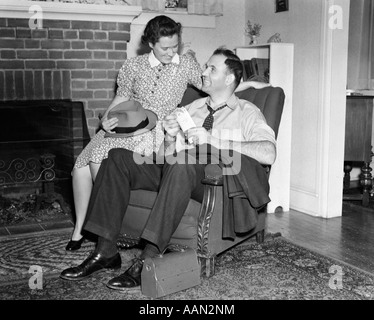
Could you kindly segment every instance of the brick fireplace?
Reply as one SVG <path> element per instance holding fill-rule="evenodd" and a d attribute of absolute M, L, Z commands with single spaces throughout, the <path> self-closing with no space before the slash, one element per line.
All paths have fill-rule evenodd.
<path fill-rule="evenodd" d="M 115 80 L 119 69 L 127 56 L 126 50 L 130 37 L 130 22 L 123 22 L 123 18 L 118 21 L 104 21 L 110 19 L 104 13 L 101 17 L 103 21 L 70 20 L 74 13 L 62 15 L 63 20 L 42 19 L 42 29 L 29 29 L 29 18 L 0 17 L 0 100 L 31 100 L 54 99 L 70 99 L 74 101 L 80 101 L 84 103 L 89 130 L 91 137 L 97 128 L 99 113 L 103 113 L 113 97 L 115 88 Z M 90 18 L 88 13 L 85 18 Z M 48 16 L 46 12 L 43 16 Z M 100 19 L 95 15 L 95 19 Z"/>
<path fill-rule="evenodd" d="M 130 39 L 130 23 L 141 11 L 140 7 L 128 6 L 82 5 L 68 3 L 40 2 L 43 15 L 41 28 L 29 27 L 30 18 L 29 7 L 36 3 L 23 1 L 9 6 L 0 5 L 0 103 L 1 113 L 4 117 L 7 111 L 14 110 L 10 106 L 17 106 L 17 112 L 24 111 L 26 121 L 32 113 L 26 107 L 34 107 L 33 112 L 40 112 L 40 118 L 49 119 L 43 108 L 63 109 L 60 123 L 53 125 L 43 125 L 41 131 L 46 130 L 41 137 L 23 135 L 20 142 L 15 137 L 1 138 L 0 145 L 2 152 L 0 163 L 12 163 L 11 157 L 18 158 L 21 154 L 24 162 L 28 156 L 35 157 L 35 148 L 31 148 L 30 140 L 35 144 L 46 136 L 69 141 L 69 143 L 52 148 L 59 158 L 53 160 L 63 166 L 66 172 L 63 176 L 69 176 L 75 159 L 86 143 L 87 137 L 93 136 L 98 126 L 98 116 L 104 112 L 114 96 L 118 70 L 127 56 L 127 45 Z M 64 123 L 74 125 L 62 137 L 54 136 L 57 127 Z M 18 132 L 20 123 L 10 117 L 7 121 L 9 129 L 17 125 Z M 41 153 L 36 157 L 41 163 L 45 156 Z M 36 127 L 27 125 L 27 121 L 23 124 L 25 130 Z M 86 132 L 85 136 L 77 136 L 76 132 Z M 0 196 L 4 191 L 0 180 Z M 3 173 L 7 165 L 0 168 Z M 18 148 L 23 141 L 27 143 Z M 33 121 L 39 118 L 36 114 Z M 65 119 L 68 115 L 72 119 Z"/>

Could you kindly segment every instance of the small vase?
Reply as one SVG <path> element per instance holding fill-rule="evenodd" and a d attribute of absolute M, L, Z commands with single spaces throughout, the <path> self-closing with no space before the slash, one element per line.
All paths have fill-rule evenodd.
<path fill-rule="evenodd" d="M 253 36 L 255 35 L 251 36 L 251 40 L 250 45 L 256 45 L 257 43 L 257 36 Z"/>

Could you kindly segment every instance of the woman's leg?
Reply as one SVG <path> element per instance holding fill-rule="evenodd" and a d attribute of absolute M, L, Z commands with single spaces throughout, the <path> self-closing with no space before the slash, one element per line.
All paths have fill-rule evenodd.
<path fill-rule="evenodd" d="M 97 174 L 99 170 L 101 164 L 99 163 L 90 162 L 90 164 L 89 164 L 91 176 L 93 181 L 95 181 Z"/>
<path fill-rule="evenodd" d="M 74 168 L 72 176 L 73 192 L 75 209 L 76 217 L 76 222 L 74 230 L 72 236 L 72 240 L 77 241 L 82 238 L 82 233 L 81 235 L 82 228 L 86 215 L 88 205 L 91 193 L 93 186 L 93 182 L 89 166 L 88 165 L 80 168 Z"/>

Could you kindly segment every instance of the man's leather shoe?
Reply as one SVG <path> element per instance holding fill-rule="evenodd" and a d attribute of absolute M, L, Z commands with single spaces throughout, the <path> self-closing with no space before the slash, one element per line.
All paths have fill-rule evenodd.
<path fill-rule="evenodd" d="M 107 284 L 108 287 L 115 290 L 126 290 L 126 289 L 135 287 L 140 286 L 141 282 L 141 274 L 143 266 L 144 260 L 143 260 L 136 258 L 135 261 L 132 266 L 128 269 L 122 274 L 110 280 Z"/>
<path fill-rule="evenodd" d="M 106 258 L 100 253 L 93 252 L 87 259 L 82 262 L 82 264 L 76 267 L 69 268 L 64 270 L 60 275 L 61 278 L 67 280 L 72 280 L 74 281 L 83 279 L 95 273 L 100 270 L 105 269 L 119 269 L 121 266 L 121 257 L 119 253 L 116 254 L 110 258 Z"/>

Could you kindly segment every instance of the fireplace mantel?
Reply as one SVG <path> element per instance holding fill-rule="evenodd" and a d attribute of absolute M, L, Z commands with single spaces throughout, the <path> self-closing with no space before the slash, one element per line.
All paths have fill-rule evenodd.
<path fill-rule="evenodd" d="M 109 5 L 102 5 L 52 2 L 32 1 L 27 1 L 23 0 L 19 1 L 9 0 L 0 0 L 0 16 L 4 18 L 31 18 L 34 14 L 35 10 L 29 9 L 33 6 L 38 6 L 42 8 L 42 19 L 61 20 L 94 21 L 100 21 L 117 22 L 130 23 L 143 12 L 141 6 Z"/>

